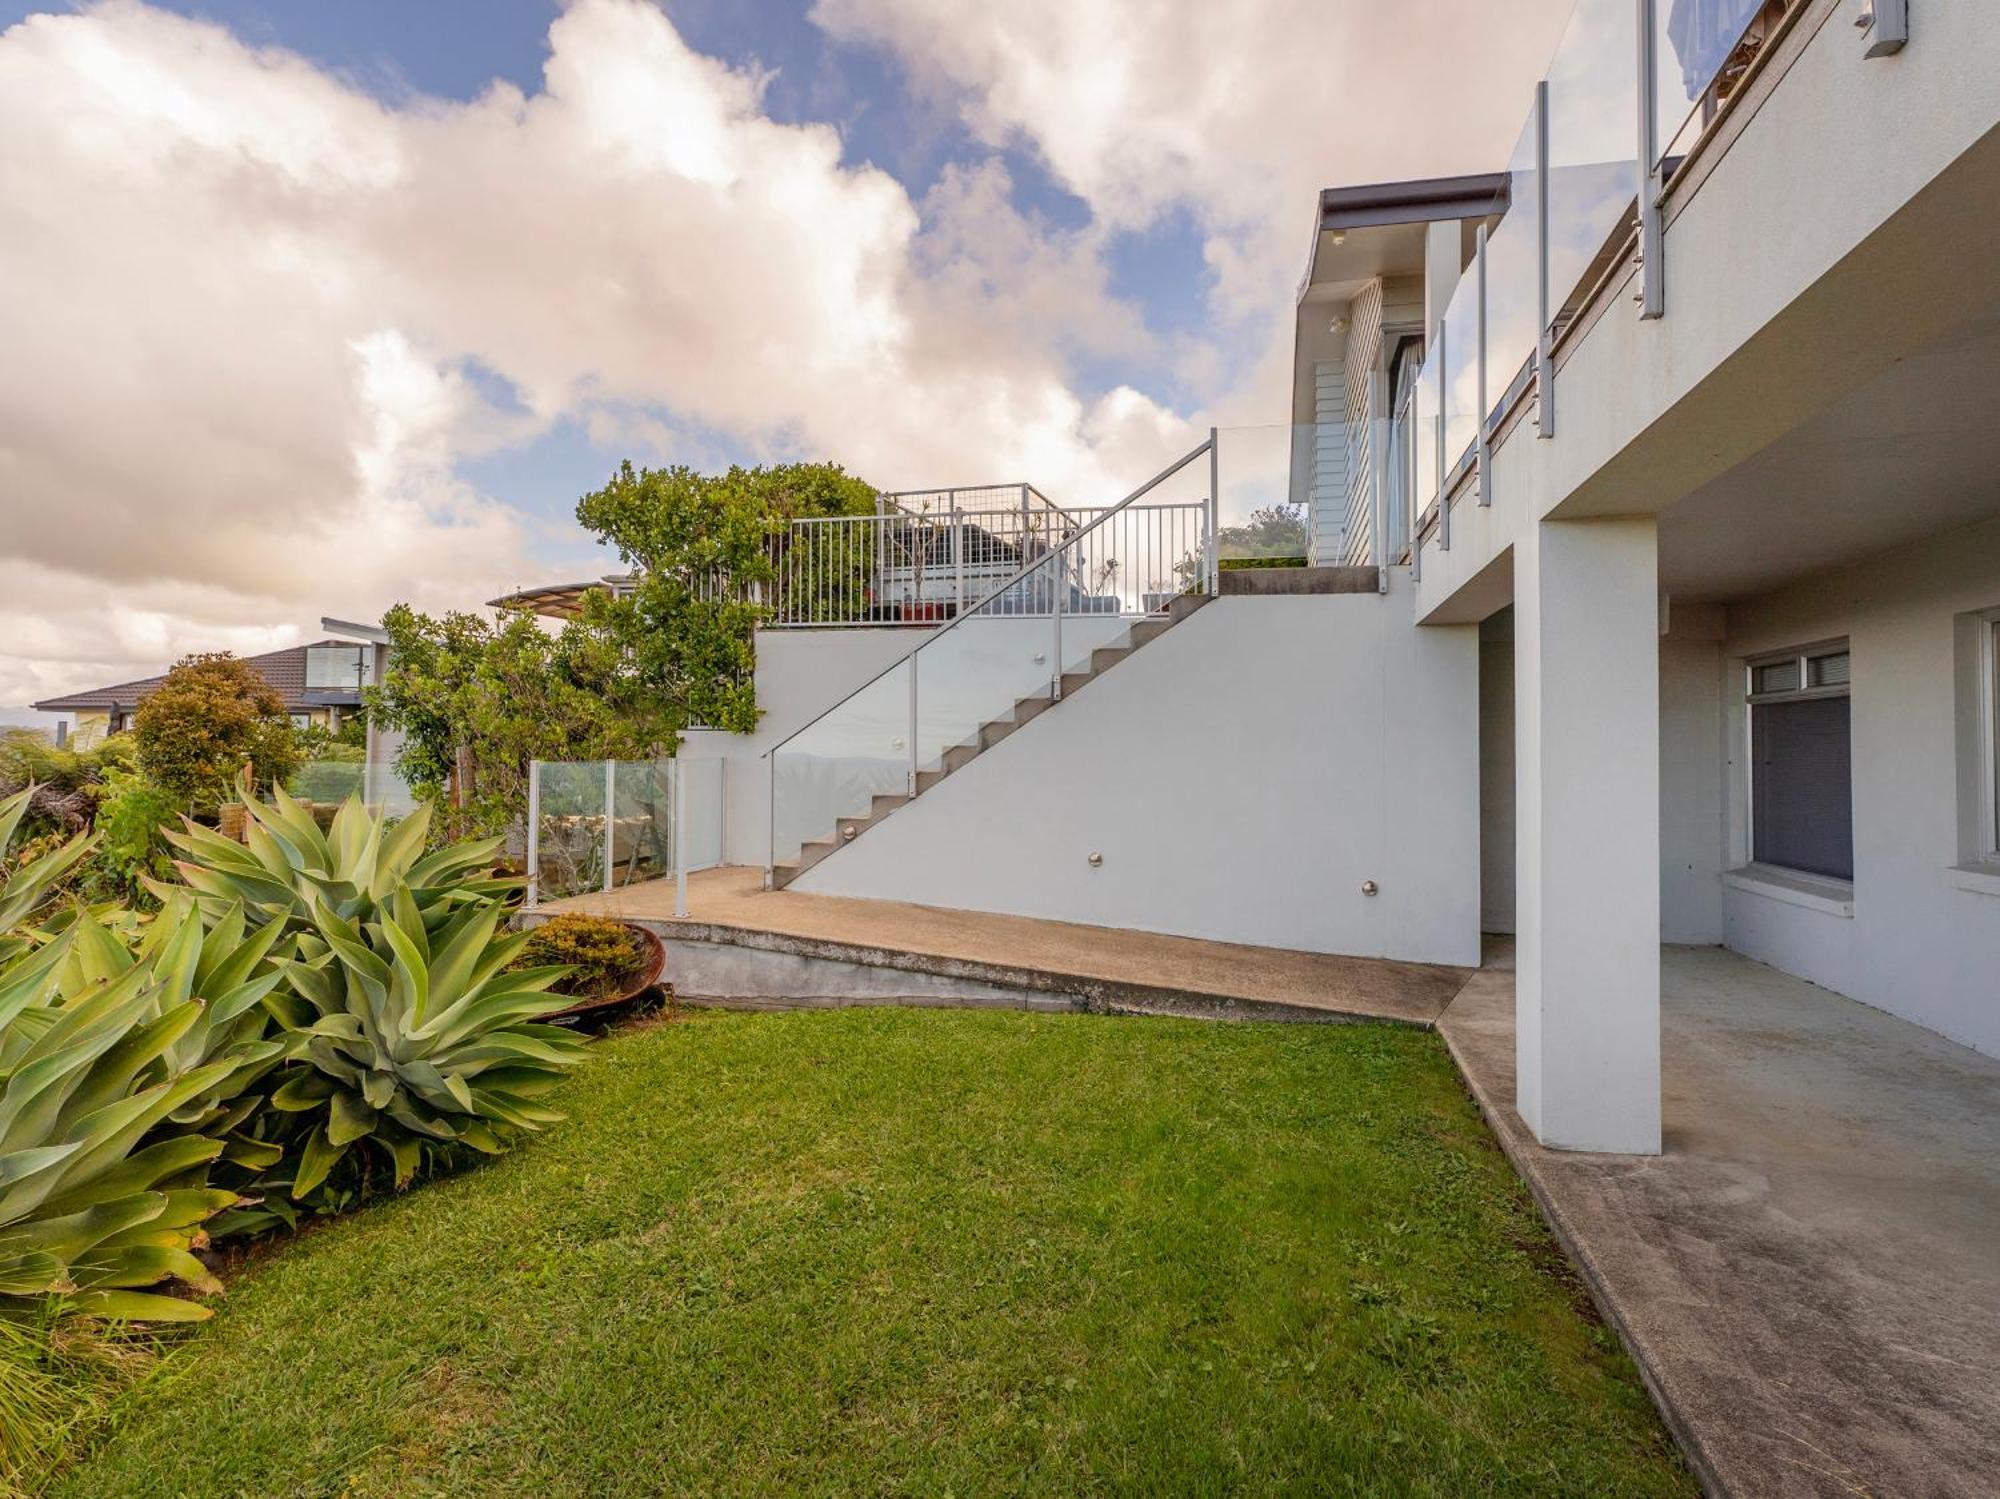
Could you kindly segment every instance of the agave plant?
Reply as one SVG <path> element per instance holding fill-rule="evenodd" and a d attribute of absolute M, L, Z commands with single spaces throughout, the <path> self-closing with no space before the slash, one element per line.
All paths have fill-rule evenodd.
<path fill-rule="evenodd" d="M 267 1001 L 304 1041 L 270 1098 L 271 1108 L 307 1116 L 311 1122 L 290 1187 L 295 1200 L 312 1195 L 357 1145 L 367 1142 L 387 1153 L 397 1186 L 406 1185 L 421 1166 L 426 1148 L 466 1147 L 489 1154 L 503 1150 L 510 1134 L 539 1129 L 563 1117 L 538 1102 L 583 1055 L 583 1044 L 572 1032 L 537 1021 L 571 1002 L 546 990 L 568 970 L 560 966 L 509 970 L 528 938 L 496 934 L 504 907 L 490 897 L 447 909 L 441 921 L 421 906 L 413 887 L 401 886 L 372 899 L 377 919 L 353 921 L 319 898 L 310 903 L 310 927 L 294 939 L 298 956 L 279 961 L 288 982 Z"/>
<path fill-rule="evenodd" d="M 153 1320 L 188 1320 L 208 1315 L 199 1304 L 141 1290 L 172 1278 L 207 1291 L 218 1287 L 192 1250 L 201 1245 L 204 1220 L 236 1201 L 234 1194 L 206 1186 L 206 1167 L 224 1148 L 222 1140 L 191 1132 L 141 1145 L 151 1130 L 236 1072 L 233 1058 L 179 1070 L 173 1052 L 205 1018 L 209 1007 L 162 981 L 158 954 L 64 994 L 65 978 L 104 954 L 78 955 L 91 941 L 84 923 L 77 923 L 0 973 L 0 1296 L 66 1296 L 72 1309 L 108 1316 Z"/>
<path fill-rule="evenodd" d="M 36 789 L 31 785 L 0 800 L 0 966 L 19 956 L 30 945 L 26 936 L 17 930 L 47 901 L 56 884 L 88 854 L 96 841 L 92 835 L 80 835 L 8 872 L 5 864 L 15 836 Z"/>
<path fill-rule="evenodd" d="M 323 832 L 306 808 L 278 787 L 272 804 L 256 801 L 245 784 L 242 794 L 248 815 L 242 844 L 192 822 L 166 836 L 182 854 L 175 867 L 213 919 L 238 902 L 257 920 L 285 917 L 294 931 L 310 926 L 314 905 L 324 905 L 336 918 L 351 922 L 372 920 L 391 897 L 404 890 L 433 929 L 464 907 L 502 900 L 521 887 L 518 880 L 491 877 L 490 869 L 501 839 L 455 844 L 425 855 L 431 812 L 428 802 L 400 820 L 369 812 L 358 797 L 349 797 Z M 150 886 L 164 901 L 173 886 Z"/>

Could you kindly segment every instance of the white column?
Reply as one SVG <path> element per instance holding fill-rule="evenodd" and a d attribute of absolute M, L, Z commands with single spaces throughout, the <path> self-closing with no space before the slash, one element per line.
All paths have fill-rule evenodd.
<path fill-rule="evenodd" d="M 1551 1148 L 1645 1154 L 1660 1150 L 1658 593 L 1655 521 L 1641 518 L 1536 523 L 1515 547 L 1517 859 L 1517 1108 L 1540 1141 Z"/>

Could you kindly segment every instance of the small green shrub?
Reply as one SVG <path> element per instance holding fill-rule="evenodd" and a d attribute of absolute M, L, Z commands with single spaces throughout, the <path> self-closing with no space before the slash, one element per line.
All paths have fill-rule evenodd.
<path fill-rule="evenodd" d="M 181 809 L 173 796 L 132 769 L 115 767 L 104 771 L 94 823 L 100 840 L 93 862 L 91 883 L 95 892 L 143 907 L 152 904 L 144 881 L 163 878 L 171 874 L 171 855 L 165 840 L 167 828 Z"/>
<path fill-rule="evenodd" d="M 1220 559 L 1217 565 L 1219 570 L 1236 570 L 1305 567 L 1308 563 L 1307 556 L 1298 555 L 1226 557 Z"/>
<path fill-rule="evenodd" d="M 563 965 L 574 971 L 551 986 L 554 992 L 582 999 L 606 998 L 619 992 L 644 968 L 646 953 L 639 934 L 621 921 L 566 912 L 532 929 L 516 966 L 523 968 Z"/>

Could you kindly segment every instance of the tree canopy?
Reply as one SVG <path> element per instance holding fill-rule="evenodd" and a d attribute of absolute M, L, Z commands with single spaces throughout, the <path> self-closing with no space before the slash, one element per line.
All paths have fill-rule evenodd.
<path fill-rule="evenodd" d="M 707 476 L 683 465 L 651 470 L 626 462 L 603 488 L 579 499 L 578 523 L 617 553 L 633 576 L 629 588 L 587 592 L 581 615 L 554 632 L 529 613 L 517 613 L 492 623 L 468 612 L 429 617 L 400 604 L 383 618 L 391 650 L 384 683 L 367 694 L 375 721 L 406 736 L 398 766 L 417 793 L 443 799 L 463 755 L 471 771 L 460 791 L 459 832 L 498 832 L 522 813 L 530 761 L 652 758 L 674 752 L 684 728 L 700 725 L 747 733 L 755 729 L 754 631 L 777 579 L 771 556 L 785 545 L 793 519 L 874 513 L 875 490 L 831 463 L 742 468 Z"/>

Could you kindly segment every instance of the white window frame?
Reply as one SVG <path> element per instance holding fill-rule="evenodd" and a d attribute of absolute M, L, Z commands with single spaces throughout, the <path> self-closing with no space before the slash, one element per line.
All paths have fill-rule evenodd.
<path fill-rule="evenodd" d="M 1977 615 L 1979 634 L 1979 669 L 1980 797 L 1978 859 L 1982 864 L 2000 865 L 2000 607 Z"/>
<path fill-rule="evenodd" d="M 1743 817 L 1741 835 L 1747 869 L 1770 871 L 1831 889 L 1851 889 L 1852 881 L 1758 860 L 1756 842 L 1754 743 L 1756 710 L 1759 705 L 1837 697 L 1851 698 L 1852 654 L 1848 637 L 1837 637 L 1790 648 L 1759 653 L 1742 659 L 1743 705 L 1741 744 L 1744 770 L 1741 779 Z M 1756 690 L 1760 668 L 1796 660 L 1799 686 L 1795 689 L 1762 693 Z M 1849 681 L 1829 686 L 1812 686 L 1812 661 L 1841 654 L 1849 657 Z"/>

